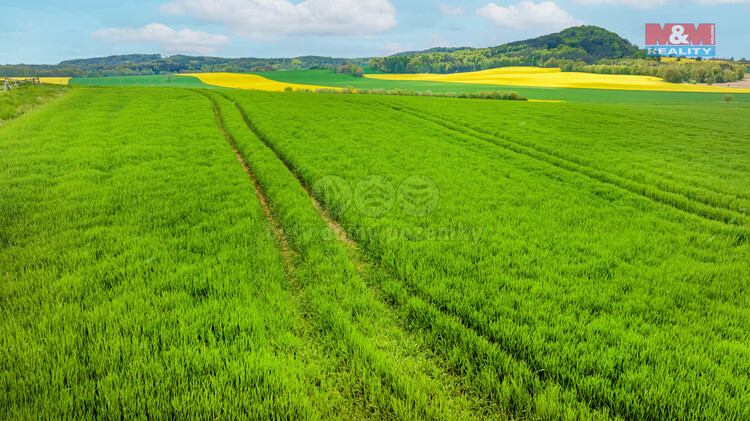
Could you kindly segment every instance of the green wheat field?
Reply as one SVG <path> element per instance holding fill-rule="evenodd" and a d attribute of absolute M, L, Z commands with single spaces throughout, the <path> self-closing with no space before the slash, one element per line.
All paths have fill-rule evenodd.
<path fill-rule="evenodd" d="M 170 87 L 108 86 L 35 87 L 0 96 L 0 419 L 309 419 L 748 420 L 750 410 L 750 104 L 705 94 L 585 92 L 536 88 L 515 88 L 528 98 L 566 100 L 555 103 L 454 98 L 217 90 L 184 76 Z M 288 83 L 336 83 L 323 73 L 275 72 Z M 110 77 L 107 85 L 163 84 L 155 81 Z"/>

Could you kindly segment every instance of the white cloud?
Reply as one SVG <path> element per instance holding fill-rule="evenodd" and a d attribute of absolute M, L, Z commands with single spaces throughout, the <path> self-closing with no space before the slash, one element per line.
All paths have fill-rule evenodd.
<path fill-rule="evenodd" d="M 463 15 L 465 11 L 464 10 L 464 9 L 459 7 L 447 4 L 441 3 L 439 5 L 439 10 L 441 14 L 453 16 Z"/>
<path fill-rule="evenodd" d="M 175 0 L 162 6 L 159 11 L 166 14 L 188 14 L 209 22 L 218 22 L 225 25 L 227 29 L 243 37 L 254 39 L 272 39 L 282 35 L 330 35 L 354 37 L 371 35 L 396 26 L 396 12 L 394 6 L 387 0 L 306 0 L 295 4 L 287 0 Z"/>
<path fill-rule="evenodd" d="M 481 8 L 477 9 L 476 13 L 491 20 L 497 27 L 515 30 L 530 30 L 538 32 L 557 31 L 572 26 L 582 25 L 583 22 L 574 18 L 567 12 L 559 8 L 554 2 L 548 1 L 544 1 L 540 3 L 534 3 L 531 1 L 521 1 L 523 2 L 505 7 L 490 3 Z"/>
<path fill-rule="evenodd" d="M 92 36 L 109 42 L 124 43 L 149 43 L 158 45 L 162 52 L 169 53 L 208 54 L 217 52 L 221 46 L 228 44 L 229 40 L 225 35 L 208 33 L 189 29 L 175 30 L 161 23 L 154 23 L 138 28 L 111 28 L 95 31 Z"/>

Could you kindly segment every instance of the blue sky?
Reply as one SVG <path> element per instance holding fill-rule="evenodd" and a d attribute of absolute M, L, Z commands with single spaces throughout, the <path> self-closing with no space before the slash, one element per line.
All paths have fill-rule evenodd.
<path fill-rule="evenodd" d="M 0 7 L 0 34 L 4 41 L 0 46 L 0 63 L 56 63 L 62 60 L 130 53 L 147 53 L 213 55 L 228 57 L 280 57 L 306 55 L 319 55 L 343 57 L 381 56 L 404 50 L 423 49 L 438 46 L 461 46 L 484 47 L 558 31 L 569 26 L 581 24 L 598 25 L 613 31 L 642 47 L 645 23 L 716 23 L 717 55 L 721 57 L 750 57 L 750 47 L 747 23 L 750 19 L 750 0 L 496 0 L 492 1 L 350 0 L 128 0 L 116 2 L 85 0 L 43 0 L 28 2 L 4 0 Z"/>

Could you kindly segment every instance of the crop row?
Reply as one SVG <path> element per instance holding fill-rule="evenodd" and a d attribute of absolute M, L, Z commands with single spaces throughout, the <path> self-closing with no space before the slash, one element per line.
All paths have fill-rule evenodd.
<path fill-rule="evenodd" d="M 432 178 L 440 189 L 440 202 L 434 213 L 420 219 L 394 210 L 377 218 L 352 210 L 334 215 L 351 234 L 369 227 L 421 228 L 472 227 L 483 233 L 479 242 L 430 242 L 376 233 L 356 240 L 387 272 L 388 283 L 380 286 L 408 315 L 410 321 L 454 368 L 487 390 L 514 391 L 492 395 L 518 415 L 530 408 L 541 414 L 543 406 L 519 404 L 525 397 L 542 400 L 558 389 L 559 396 L 553 413 L 561 417 L 579 402 L 601 413 L 637 419 L 740 417 L 748 415 L 742 392 L 750 374 L 744 355 L 748 312 L 740 297 L 748 279 L 748 268 L 742 257 L 748 250 L 741 228 L 720 230 L 709 221 L 685 218 L 680 212 L 609 184 L 562 169 L 443 126 L 426 124 L 423 118 L 383 108 L 376 102 L 359 97 L 356 102 L 335 96 L 319 98 L 229 92 L 258 130 L 308 187 L 325 175 L 336 174 L 352 184 L 371 174 L 382 174 L 394 184 L 416 173 Z M 485 370 L 496 360 L 477 350 L 482 342 L 513 361 L 493 373 Z M 440 100 L 398 98 L 414 109 L 443 105 Z"/>
<path fill-rule="evenodd" d="M 329 350 L 342 353 L 358 377 L 358 384 L 351 384 L 353 390 L 363 394 L 353 399 L 364 399 L 379 417 L 412 418 L 453 418 L 466 416 L 468 408 L 476 408 L 477 403 L 468 402 L 466 396 L 456 395 L 457 385 L 445 387 L 455 382 L 430 358 L 424 359 L 426 350 L 421 347 L 419 340 L 402 331 L 396 318 L 389 316 L 390 310 L 370 289 L 357 268 L 358 264 L 346 247 L 336 240 L 330 228 L 318 212 L 310 198 L 295 176 L 255 132 L 252 124 L 236 106 L 216 92 L 204 92 L 215 105 L 221 121 L 236 148 L 246 160 L 248 166 L 256 177 L 283 229 L 283 234 L 298 255 L 295 274 L 304 292 L 307 312 L 322 337 L 327 337 L 331 344 Z"/>
<path fill-rule="evenodd" d="M 748 226 L 748 221 L 744 213 L 722 206 L 727 200 L 727 195 L 717 194 L 709 191 L 701 190 L 696 193 L 685 196 L 679 193 L 686 190 L 692 193 L 697 190 L 666 182 L 658 182 L 656 186 L 643 183 L 603 170 L 579 163 L 574 160 L 560 155 L 551 150 L 546 151 L 528 142 L 519 141 L 504 133 L 488 134 L 467 125 L 435 116 L 412 108 L 395 106 L 393 109 L 404 112 L 454 131 L 487 141 L 517 153 L 524 154 L 562 169 L 579 173 L 601 182 L 613 185 L 633 193 L 638 194 L 684 211 L 706 218 L 740 226 Z M 737 197 L 731 197 L 730 200 L 737 201 Z"/>
<path fill-rule="evenodd" d="M 382 273 L 378 273 L 374 276 L 378 285 L 391 302 L 398 305 L 404 316 L 421 333 L 431 346 L 448 358 L 452 368 L 465 376 L 465 381 L 480 394 L 500 408 L 511 411 L 517 415 L 526 414 L 546 414 L 565 417 L 573 419 L 606 417 L 606 415 L 593 412 L 575 400 L 575 396 L 563 391 L 553 382 L 545 381 L 537 376 L 522 362 L 516 361 L 495 343 L 489 342 L 431 304 L 422 300 L 420 296 L 414 293 L 413 286 L 403 284 Z M 248 120 L 248 126 L 257 134 L 257 128 Z M 262 162 L 271 162 L 270 156 Z M 292 166 L 290 174 L 297 173 Z M 277 155 L 280 161 L 285 161 L 281 156 Z M 274 145 L 269 145 L 271 150 L 275 150 Z M 288 186 L 283 191 L 290 191 Z M 300 223 L 292 220 L 294 224 Z"/>
<path fill-rule="evenodd" d="M 339 362 L 329 359 L 305 323 L 298 294 L 287 281 L 275 240 L 268 235 L 265 217 L 243 172 L 217 132 L 208 103 L 196 93 L 173 90 L 119 89 L 76 89 L 55 103 L 3 127 L 0 131 L 0 222 L 0 418 L 128 418 L 139 417 L 314 418 L 347 408 L 341 387 L 316 387 L 346 383 L 350 373 L 335 375 Z"/>
<path fill-rule="evenodd" d="M 553 118 L 559 105 L 553 105 L 537 115 L 525 113 L 520 110 L 503 110 L 507 116 L 502 119 L 488 119 L 481 117 L 492 112 L 481 104 L 473 104 L 450 113 L 440 107 L 421 107 L 417 109 L 391 102 L 386 104 L 427 118 L 456 130 L 468 132 L 486 140 L 503 143 L 512 142 L 518 152 L 542 155 L 541 159 L 576 170 L 630 189 L 636 189 L 649 196 L 687 208 L 694 202 L 720 210 L 694 209 L 697 213 L 710 214 L 721 220 L 742 220 L 750 208 L 750 193 L 746 188 L 747 161 L 742 160 L 745 134 L 749 128 L 742 117 L 743 108 L 718 111 L 708 107 L 692 105 L 693 110 L 680 107 L 653 107 L 651 112 L 619 106 L 614 111 L 605 106 L 561 105 L 570 109 L 564 118 Z M 655 187 L 667 194 L 652 191 L 638 184 Z"/>

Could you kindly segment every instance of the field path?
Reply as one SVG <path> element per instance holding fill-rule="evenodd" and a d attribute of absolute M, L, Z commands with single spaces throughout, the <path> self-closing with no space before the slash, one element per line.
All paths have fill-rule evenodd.
<path fill-rule="evenodd" d="M 257 197 L 275 236 L 281 248 L 282 252 L 287 264 L 291 267 L 293 260 L 294 250 L 290 248 L 279 221 L 273 213 L 269 205 L 269 200 L 263 188 L 259 183 L 254 173 L 252 172 L 244 158 L 237 148 L 236 144 L 227 131 L 221 116 L 218 106 L 213 98 L 206 96 L 211 102 L 214 108 L 214 112 L 218 128 L 236 156 L 238 161 L 251 181 L 253 186 L 254 192 Z"/>

